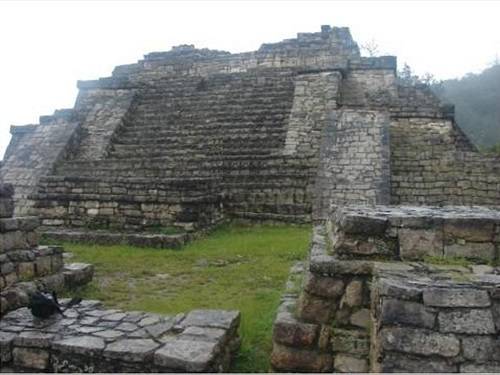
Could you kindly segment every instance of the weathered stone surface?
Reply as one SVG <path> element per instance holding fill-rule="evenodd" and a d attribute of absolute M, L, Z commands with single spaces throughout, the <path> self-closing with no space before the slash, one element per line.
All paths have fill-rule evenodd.
<path fill-rule="evenodd" d="M 273 329 L 273 340 L 278 343 L 295 347 L 306 347 L 314 345 L 318 336 L 319 326 L 315 324 L 304 323 L 299 321 L 293 317 L 292 313 L 286 311 L 282 311 L 278 313 Z"/>
<path fill-rule="evenodd" d="M 444 232 L 446 237 L 459 238 L 467 241 L 476 242 L 489 242 L 492 240 L 494 232 L 494 221 L 490 219 L 466 218 L 453 218 L 445 221 L 444 226 Z"/>
<path fill-rule="evenodd" d="M 435 230 L 424 230 L 404 229 L 400 229 L 399 233 L 400 255 L 403 260 L 416 260 L 421 259 L 425 256 L 443 256 L 443 235 L 441 231 Z"/>
<path fill-rule="evenodd" d="M 15 338 L 14 343 L 15 346 L 25 347 L 48 348 L 55 335 L 41 332 L 37 331 L 25 331 L 27 332 L 22 332 Z"/>
<path fill-rule="evenodd" d="M 271 356 L 271 365 L 275 370 L 284 371 L 296 371 L 316 373 L 321 372 L 328 372 L 332 370 L 332 356 L 325 353 L 319 353 L 314 350 L 300 350 L 281 345 L 275 343 L 273 346 L 273 350 Z"/>
<path fill-rule="evenodd" d="M 356 307 L 360 306 L 363 302 L 363 281 L 354 279 L 346 286 L 344 295 L 341 301 L 341 307 L 345 304 L 350 307 Z"/>
<path fill-rule="evenodd" d="M 107 346 L 103 353 L 105 357 L 132 362 L 143 362 L 152 357 L 154 350 L 158 348 L 159 344 L 150 339 L 123 339 L 111 343 Z"/>
<path fill-rule="evenodd" d="M 105 343 L 103 339 L 98 337 L 88 336 L 75 336 L 56 341 L 52 345 L 53 348 L 63 353 L 69 353 L 85 355 L 95 355 L 101 352 L 105 348 Z"/>
<path fill-rule="evenodd" d="M 14 339 L 17 335 L 11 332 L 4 331 L 2 326 L 2 330 L 0 330 L 0 360 L 2 363 L 6 363 L 10 361 L 12 358 L 12 346 Z"/>
<path fill-rule="evenodd" d="M 354 326 L 363 328 L 368 329 L 370 328 L 371 322 L 370 310 L 368 309 L 360 309 L 352 314 L 349 321 Z"/>
<path fill-rule="evenodd" d="M 382 304 L 381 310 L 380 319 L 383 324 L 400 324 L 432 329 L 434 326 L 436 319 L 436 314 L 428 311 L 422 304 L 414 302 L 405 301 L 394 299 L 385 299 Z"/>
<path fill-rule="evenodd" d="M 13 350 L 13 364 L 22 368 L 32 369 L 39 370 L 45 370 L 49 368 L 49 352 L 45 350 L 37 348 L 33 348 L 15 347 Z"/>
<path fill-rule="evenodd" d="M 414 285 L 410 285 L 401 281 L 394 279 L 380 278 L 377 285 L 377 289 L 380 295 L 392 297 L 399 299 L 408 300 L 417 300 L 421 297 L 423 292 L 422 288 Z"/>
<path fill-rule="evenodd" d="M 444 249 L 444 255 L 448 257 L 461 257 L 478 260 L 485 262 L 489 262 L 495 259 L 496 252 L 495 247 L 493 243 L 472 243 L 468 242 L 463 244 L 457 243 L 445 244 Z"/>
<path fill-rule="evenodd" d="M 154 364 L 162 368 L 179 371 L 192 372 L 200 372 L 207 371 L 216 354 L 217 348 L 217 344 L 212 342 L 183 340 L 172 340 L 166 342 L 164 346 L 157 350 L 154 354 Z"/>
<path fill-rule="evenodd" d="M 453 357 L 459 354 L 460 350 L 460 341 L 453 335 L 442 334 L 427 330 L 419 329 L 393 327 L 395 328 L 385 328 L 380 331 L 380 340 L 382 347 L 386 350 L 403 352 L 412 354 L 427 355 L 439 355 L 445 357 Z"/>
<path fill-rule="evenodd" d="M 344 329 L 337 329 L 337 328 L 333 330 L 331 342 L 332 344 L 332 350 L 335 352 L 341 352 L 348 353 L 352 355 L 367 356 L 369 353 L 370 346 L 368 334 L 367 334 L 366 330 L 356 330 L 352 329 L 348 330 Z"/>
<path fill-rule="evenodd" d="M 469 373 L 500 373 L 500 361 L 496 361 L 496 362 L 489 364 L 482 364 L 468 363 L 460 366 L 460 372 Z"/>
<path fill-rule="evenodd" d="M 325 323 L 329 321 L 333 314 L 333 309 L 335 304 L 334 301 L 318 297 L 311 295 L 306 292 L 303 292 L 300 297 L 298 303 L 297 310 L 297 314 L 300 318 L 306 322 L 315 323 Z"/>
<path fill-rule="evenodd" d="M 487 291 L 483 290 L 468 288 L 426 288 L 423 293 L 423 298 L 425 306 L 446 307 L 485 307 L 490 306 L 491 302 Z"/>
<path fill-rule="evenodd" d="M 342 279 L 338 278 L 323 276 L 308 272 L 307 277 L 304 288 L 308 293 L 324 297 L 331 298 L 337 298 L 341 296 L 343 292 L 344 288 L 344 283 Z"/>
<path fill-rule="evenodd" d="M 232 329 L 239 324 L 240 317 L 240 313 L 236 311 L 208 310 L 192 310 L 186 317 L 183 321 L 182 324 L 187 327 L 190 326 L 200 326 L 207 327 L 228 329 Z"/>
<path fill-rule="evenodd" d="M 491 336 L 471 336 L 462 338 L 463 353 L 465 358 L 469 360 L 481 363 L 494 361 L 500 359 L 500 338 L 495 338 Z"/>
<path fill-rule="evenodd" d="M 494 334 L 496 331 L 491 310 L 489 309 L 468 309 L 464 310 L 446 311 L 441 311 L 438 316 L 439 328 L 441 332 L 448 333 L 482 334 Z"/>
<path fill-rule="evenodd" d="M 227 333 L 225 330 L 217 328 L 200 327 L 194 326 L 190 326 L 185 329 L 178 337 L 182 340 L 200 341 L 217 342 L 221 342 L 225 340 Z M 171 339 L 167 336 L 166 340 Z"/>
<path fill-rule="evenodd" d="M 394 353 L 386 353 L 380 364 L 375 364 L 371 370 L 375 370 L 376 372 L 399 373 L 452 373 L 457 372 L 457 366 L 442 359 L 426 357 L 423 361 L 422 357 L 416 357 L 406 354 Z"/>
<path fill-rule="evenodd" d="M 368 360 L 342 354 L 339 354 L 335 356 L 334 364 L 334 368 L 336 372 L 349 373 L 363 373 L 368 372 Z"/>

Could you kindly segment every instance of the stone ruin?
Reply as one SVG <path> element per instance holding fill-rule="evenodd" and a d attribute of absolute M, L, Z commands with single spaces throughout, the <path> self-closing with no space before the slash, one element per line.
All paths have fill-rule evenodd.
<path fill-rule="evenodd" d="M 407 86 L 398 81 L 395 56 L 362 57 L 347 28 L 322 26 L 320 33 L 299 33 L 296 38 L 262 46 L 255 52 L 235 54 L 183 45 L 166 52 L 149 53 L 138 63 L 115 67 L 111 77 L 78 82 L 79 93 L 74 107 L 41 117 L 39 125 L 11 126 L 12 137 L 0 175 L 15 188 L 15 214 L 34 214 L 41 220 L 39 231 L 49 238 L 174 248 L 227 219 L 266 220 L 314 224 L 309 259 L 293 268 L 275 321 L 271 362 L 273 371 L 344 372 L 444 372 L 500 372 L 500 158 L 480 154 L 454 121 L 454 107 L 443 103 L 424 85 Z M 107 367 L 105 358 L 101 370 L 138 370 L 135 366 Z M 464 266 L 445 265 L 458 258 L 468 261 Z M 157 366 L 155 349 L 146 352 Z M 12 342 L 22 348 L 26 341 L 20 337 Z M 98 350 L 104 359 L 111 344 Z M 194 368 L 166 367 L 170 369 L 190 371 Z"/>

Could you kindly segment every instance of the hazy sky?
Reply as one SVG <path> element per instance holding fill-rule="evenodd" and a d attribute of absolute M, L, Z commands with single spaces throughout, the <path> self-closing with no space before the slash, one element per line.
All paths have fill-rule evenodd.
<path fill-rule="evenodd" d="M 72 107 L 76 96 L 76 80 L 109 76 L 114 66 L 134 62 L 148 52 L 168 50 L 174 45 L 183 44 L 239 52 L 256 50 L 260 44 L 295 37 L 296 33 L 319 31 L 321 25 L 348 26 L 355 40 L 360 44 L 375 40 L 379 46 L 380 53 L 397 55 L 399 64 L 406 62 L 419 74 L 430 72 L 440 79 L 458 77 L 470 72 L 479 72 L 500 55 L 500 2 L 406 1 L 367 2 L 357 1 L 201 1 L 150 1 L 92 1 L 14 2 L 0 1 L 0 157 L 10 140 L 9 129 L 10 124 L 38 123 L 38 116 L 52 113 L 54 109 Z"/>

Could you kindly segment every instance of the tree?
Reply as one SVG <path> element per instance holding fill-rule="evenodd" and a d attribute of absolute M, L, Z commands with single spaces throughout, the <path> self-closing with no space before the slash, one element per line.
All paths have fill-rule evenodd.
<path fill-rule="evenodd" d="M 373 57 L 379 55 L 379 46 L 377 42 L 373 39 L 371 39 L 371 40 L 365 43 L 361 44 L 361 50 L 367 53 L 369 57 Z"/>

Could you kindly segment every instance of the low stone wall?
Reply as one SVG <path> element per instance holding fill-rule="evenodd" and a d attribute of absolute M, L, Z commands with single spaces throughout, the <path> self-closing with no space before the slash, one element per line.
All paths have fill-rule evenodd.
<path fill-rule="evenodd" d="M 212 181 L 202 179 L 153 181 L 149 179 L 130 179 L 124 178 L 104 179 L 54 176 L 42 179 L 37 196 L 36 207 L 44 227 L 59 227 L 97 229 L 136 230 L 174 226 L 181 230 L 190 230 L 212 226 L 220 220 L 220 202 Z"/>
<path fill-rule="evenodd" d="M 0 217 L 0 316 L 9 311 L 28 304 L 30 295 L 37 290 L 48 290 L 61 291 L 66 288 L 72 288 L 89 282 L 93 275 L 93 267 L 87 264 L 76 263 L 63 266 L 63 249 L 57 246 L 38 246 L 38 235 L 37 230 L 40 221 L 35 217 L 13 217 L 13 201 L 14 189 L 9 185 L 0 184 L 0 205 L 2 211 Z"/>
<path fill-rule="evenodd" d="M 208 310 L 194 310 L 189 313 L 167 316 L 138 312 L 124 312 L 116 309 L 110 310 L 103 309 L 99 302 L 87 300 L 64 312 L 64 316 L 57 316 L 44 320 L 34 319 L 27 308 L 19 309 L 6 315 L 0 323 L 0 348 L 2 368 L 18 371 L 83 372 L 227 372 L 240 344 L 238 333 L 240 314 L 236 311 Z"/>
<path fill-rule="evenodd" d="M 274 371 L 294 372 L 298 371 L 313 372 L 415 372 L 498 371 L 498 338 L 500 319 L 498 296 L 500 289 L 500 269 L 483 265 L 472 265 L 467 267 L 447 266 L 402 262 L 384 252 L 372 257 L 364 253 L 358 254 L 358 246 L 350 246 L 347 254 L 337 249 L 329 228 L 322 224 L 314 227 L 309 263 L 305 267 L 293 269 L 274 324 L 271 366 Z M 386 211 L 386 217 L 369 218 L 354 214 L 354 208 L 350 214 L 333 221 L 352 234 L 357 227 L 356 235 L 363 231 L 376 233 L 382 227 L 389 228 L 388 217 L 402 225 L 429 223 L 431 215 L 402 214 L 397 220 Z M 462 220 L 456 210 L 448 213 L 456 218 L 448 223 L 450 228 L 461 227 L 464 234 L 483 233 L 488 229 L 487 220 L 498 220 L 487 210 L 480 215 L 476 210 L 475 222 L 471 217 L 474 213 L 469 212 L 469 217 Z M 361 245 L 361 249 L 377 248 L 377 239 L 351 239 L 345 243 Z M 434 301 L 422 300 L 423 290 L 434 293 Z M 484 347 L 485 351 L 473 358 L 473 353 Z M 448 338 L 455 346 L 449 353 Z M 441 226 L 446 223 L 441 212 Z M 436 209 L 427 211 L 437 216 Z M 417 367 L 422 361 L 426 362 L 424 367 Z"/>
<path fill-rule="evenodd" d="M 331 254 L 343 259 L 378 259 L 411 261 L 424 259 L 428 257 L 444 258 L 449 257 L 462 257 L 480 263 L 491 263 L 499 259 L 500 243 L 500 211 L 486 208 L 450 206 L 440 208 L 401 206 L 397 207 L 383 206 L 370 207 L 362 206 L 349 206 L 337 210 L 332 217 L 330 233 L 331 247 Z"/>
<path fill-rule="evenodd" d="M 467 372 L 500 373 L 500 274 L 491 267 L 478 265 L 471 273 L 461 267 L 443 269 L 416 267 L 409 267 L 397 270 L 381 267 L 377 270 L 372 286 L 372 314 L 373 322 L 371 355 L 372 359 L 371 370 L 375 372 Z"/>

